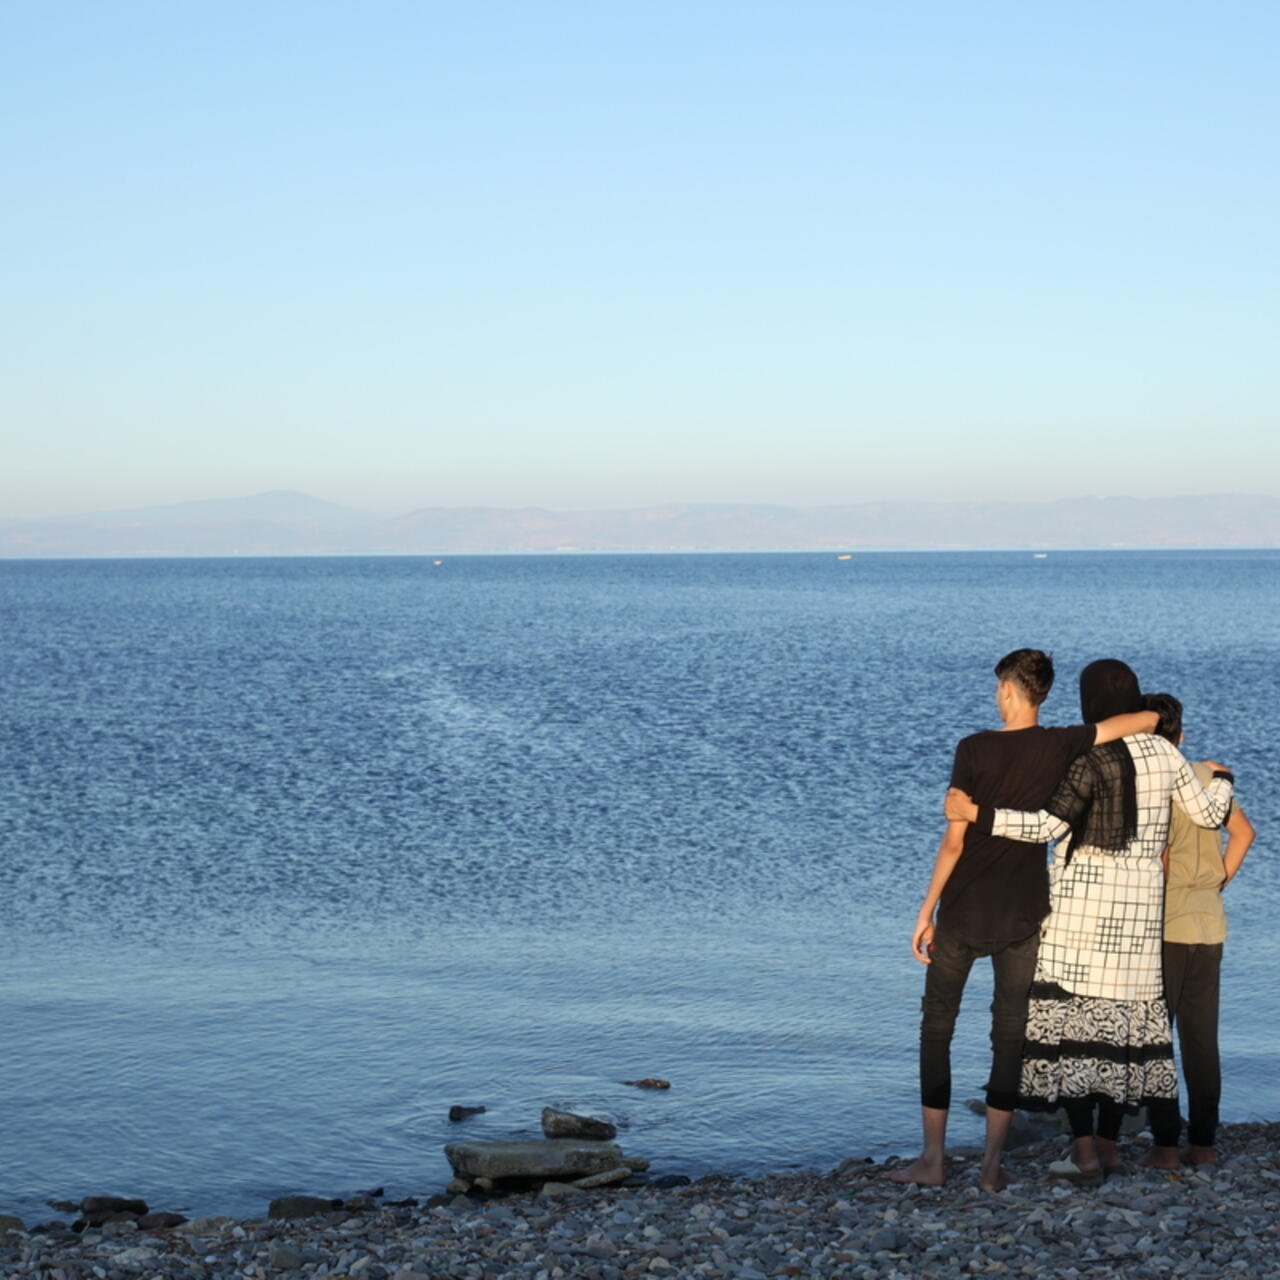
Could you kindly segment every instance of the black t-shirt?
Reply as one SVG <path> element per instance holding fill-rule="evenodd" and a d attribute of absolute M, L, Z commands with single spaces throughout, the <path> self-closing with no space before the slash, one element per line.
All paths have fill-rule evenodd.
<path fill-rule="evenodd" d="M 972 942 L 1020 940 L 1034 933 L 1050 908 L 1045 845 L 1023 843 L 981 832 L 971 824 L 966 831 L 963 852 L 940 898 L 938 925 Z M 1079 725 L 1065 728 L 1033 727 L 1019 730 L 985 731 L 963 738 L 957 746 L 951 781 L 981 805 L 1035 812 L 1045 807 L 1073 760 L 1093 747 L 1096 735 L 1095 725 Z"/>

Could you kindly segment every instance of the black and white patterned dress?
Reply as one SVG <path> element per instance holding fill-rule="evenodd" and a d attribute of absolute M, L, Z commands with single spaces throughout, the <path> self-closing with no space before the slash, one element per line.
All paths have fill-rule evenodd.
<path fill-rule="evenodd" d="M 1230 807 L 1233 786 L 1227 778 L 1216 778 L 1203 788 L 1178 750 L 1164 738 L 1145 734 L 1097 747 L 1075 761 L 1046 811 L 994 810 L 991 833 L 1026 842 L 1058 841 L 1050 871 L 1051 911 L 1044 923 L 1028 1016 L 1021 1085 L 1024 1106 L 1053 1107 L 1063 1099 L 1109 1100 L 1130 1107 L 1177 1095 L 1168 1015 L 1162 992 L 1163 872 L 1161 862 L 1169 825 L 1171 799 L 1200 826 L 1220 826 Z M 1136 811 L 1123 819 L 1125 782 L 1131 768 Z M 1132 838 L 1117 839 L 1120 830 L 1134 831 Z"/>

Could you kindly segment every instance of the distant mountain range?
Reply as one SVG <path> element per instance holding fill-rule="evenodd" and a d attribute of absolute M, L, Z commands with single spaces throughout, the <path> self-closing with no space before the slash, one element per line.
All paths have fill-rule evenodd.
<path fill-rule="evenodd" d="M 390 518 L 334 504 L 300 492 L 276 491 L 241 498 L 191 502 L 46 519 L 0 521 L 0 557 L 48 557 L 327 554 L 416 554 L 486 552 L 604 552 L 1111 547 L 1280 546 L 1280 498 L 1261 495 L 1204 495 L 1163 499 L 1083 498 L 1046 502 L 952 502 L 888 501 L 808 508 L 738 504 L 677 504 L 633 509 L 561 512 L 538 508 L 428 507 Z"/>

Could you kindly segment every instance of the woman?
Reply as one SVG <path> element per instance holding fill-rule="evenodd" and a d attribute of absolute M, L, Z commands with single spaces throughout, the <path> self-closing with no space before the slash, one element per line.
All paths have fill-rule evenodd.
<path fill-rule="evenodd" d="M 1050 871 L 1051 911 L 1044 923 L 1028 1015 L 1021 1084 L 1024 1106 L 1066 1110 L 1074 1137 L 1072 1159 L 1050 1166 L 1053 1173 L 1078 1181 L 1097 1182 L 1118 1163 L 1115 1147 L 1123 1111 L 1177 1095 L 1169 1019 L 1163 996 L 1161 970 L 1163 855 L 1173 799 L 1198 826 L 1218 826 L 1232 801 L 1232 775 L 1216 764 L 1210 785 L 1203 788 L 1178 750 L 1164 738 L 1143 733 L 1097 747 L 1074 762 L 1046 810 L 1033 813 L 981 808 L 958 790 L 948 793 L 947 818 L 974 822 L 995 835 L 1028 842 L 1059 841 Z M 1082 714 L 1088 722 L 1142 709 L 1137 677 L 1123 662 L 1102 659 L 1085 667 L 1080 680 Z"/>

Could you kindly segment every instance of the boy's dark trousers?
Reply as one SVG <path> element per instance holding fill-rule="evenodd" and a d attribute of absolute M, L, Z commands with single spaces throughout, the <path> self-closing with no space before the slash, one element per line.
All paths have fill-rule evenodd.
<path fill-rule="evenodd" d="M 1221 1086 L 1218 1040 L 1219 997 L 1223 944 L 1163 943 L 1164 987 L 1170 1013 L 1178 1038 L 1182 1072 L 1188 1092 L 1188 1139 L 1191 1145 L 1211 1147 L 1215 1142 Z M 1177 1099 L 1159 1101 L 1148 1109 L 1155 1146 L 1177 1146 L 1182 1125 Z"/>
<path fill-rule="evenodd" d="M 921 1104 L 927 1108 L 949 1109 L 951 1090 L 950 1046 L 964 988 L 975 960 L 990 955 L 995 979 L 991 1034 L 993 1061 L 986 1094 L 987 1105 L 1000 1110 L 1012 1110 L 1017 1107 L 1029 990 L 1034 977 L 1040 931 L 1018 941 L 969 941 L 940 927 L 936 930 L 923 1000 L 920 1045 Z"/>

